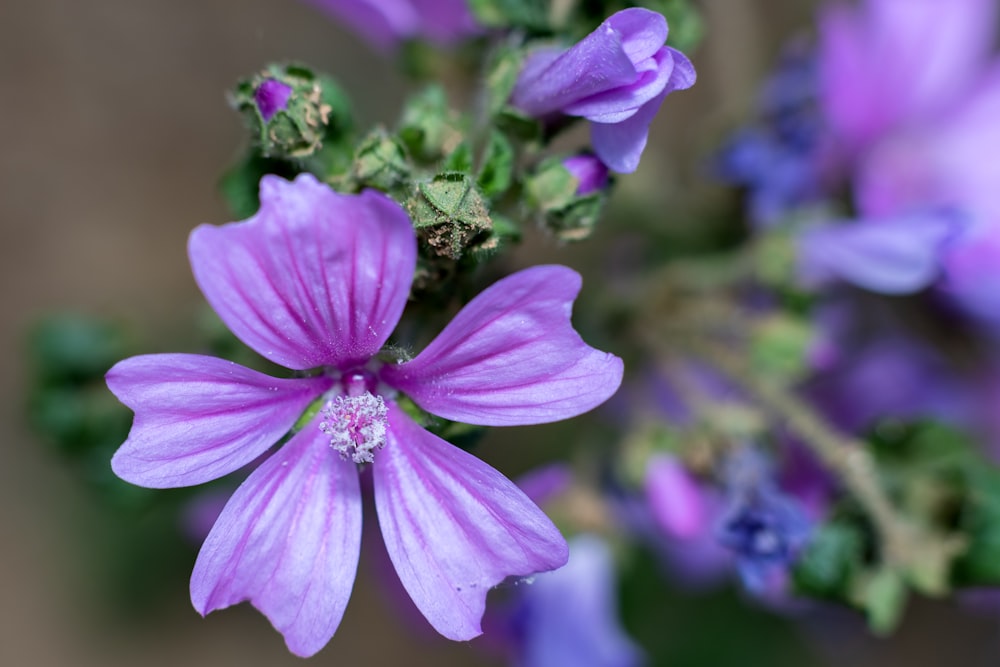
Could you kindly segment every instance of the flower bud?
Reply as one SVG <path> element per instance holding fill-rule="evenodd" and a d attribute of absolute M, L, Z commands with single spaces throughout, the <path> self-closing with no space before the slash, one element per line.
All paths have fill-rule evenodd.
<path fill-rule="evenodd" d="M 543 162 L 535 173 L 526 180 L 525 188 L 529 205 L 541 214 L 544 227 L 563 240 L 581 240 L 589 236 L 600 215 L 605 200 L 609 177 L 608 170 L 600 160 L 590 154 L 581 154 L 561 160 L 551 159 Z"/>
<path fill-rule="evenodd" d="M 412 168 L 405 148 L 397 138 L 388 134 L 383 128 L 376 128 L 360 143 L 355 152 L 351 175 L 356 185 L 360 187 L 373 187 L 387 192 L 401 185 L 409 176 Z"/>
<path fill-rule="evenodd" d="M 240 82 L 232 95 L 232 105 L 243 113 L 261 154 L 266 157 L 282 159 L 302 159 L 313 155 L 322 147 L 324 139 L 331 134 L 343 134 L 350 125 L 350 115 L 346 98 L 333 81 L 317 76 L 309 69 L 298 65 L 272 65 L 253 77 Z"/>
<path fill-rule="evenodd" d="M 484 199 L 470 177 L 460 172 L 446 172 L 436 176 L 429 182 L 419 184 L 406 206 L 421 241 L 430 249 L 432 254 L 457 260 L 472 246 L 476 245 L 492 230 L 492 222 Z"/>

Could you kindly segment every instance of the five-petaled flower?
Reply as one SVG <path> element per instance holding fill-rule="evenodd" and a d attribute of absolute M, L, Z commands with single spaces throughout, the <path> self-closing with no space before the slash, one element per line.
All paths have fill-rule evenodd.
<path fill-rule="evenodd" d="M 647 9 L 632 8 L 616 12 L 584 39 L 567 50 L 546 48 L 532 52 L 526 60 L 511 96 L 511 105 L 539 119 L 559 114 L 583 117 L 591 122 L 591 140 L 595 153 L 613 172 L 627 173 L 635 171 L 647 141 L 649 127 L 663 100 L 670 92 L 688 88 L 694 84 L 696 75 L 692 64 L 680 51 L 665 45 L 669 27 L 663 16 Z"/>
<path fill-rule="evenodd" d="M 478 635 L 488 589 L 507 578 L 560 568 L 567 560 L 567 544 L 552 523 L 514 484 L 482 461 L 426 431 L 399 406 L 401 392 L 426 411 L 447 419 L 482 425 L 535 424 L 575 416 L 600 404 L 618 389 L 622 360 L 587 346 L 570 325 L 571 305 L 581 285 L 578 274 L 561 266 L 537 266 L 504 278 L 472 300 L 419 356 L 401 363 L 383 361 L 378 355 L 403 312 L 415 267 L 417 246 L 409 218 L 399 206 L 377 191 L 340 195 L 306 174 L 290 182 L 268 175 L 261 183 L 261 211 L 245 222 L 196 228 L 190 237 L 189 254 L 195 278 L 210 304 L 240 339 L 268 360 L 303 374 L 280 380 L 225 360 L 193 354 L 156 354 L 122 360 L 106 375 L 109 387 L 135 414 L 132 431 L 111 462 L 117 475 L 137 485 L 160 488 L 200 484 L 237 470 L 270 450 L 318 402 L 322 407 L 252 473 L 232 496 L 201 548 L 191 579 L 191 600 L 201 614 L 247 600 L 267 616 L 294 653 L 308 657 L 322 648 L 334 634 L 347 604 L 359 560 L 362 504 L 357 465 L 371 462 L 376 510 L 386 547 L 404 587 L 431 624 L 445 637 L 463 641 Z"/>

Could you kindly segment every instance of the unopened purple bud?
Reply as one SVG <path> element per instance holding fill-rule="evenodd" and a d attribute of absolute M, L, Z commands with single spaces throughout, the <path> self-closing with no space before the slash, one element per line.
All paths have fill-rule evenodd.
<path fill-rule="evenodd" d="M 685 55 L 665 44 L 668 32 L 667 22 L 661 14 L 642 8 L 631 8 L 615 13 L 589 35 L 568 50 L 545 49 L 532 52 L 525 61 L 511 95 L 511 104 L 522 112 L 543 120 L 558 114 L 582 117 L 591 122 L 591 140 L 595 152 L 611 170 L 621 173 L 635 172 L 647 140 L 649 126 L 666 95 L 673 91 L 690 87 L 695 81 L 695 70 Z"/>
<path fill-rule="evenodd" d="M 253 95 L 257 108 L 265 122 L 269 122 L 277 112 L 285 110 L 293 91 L 291 86 L 275 79 L 266 79 L 255 88 Z"/>
<path fill-rule="evenodd" d="M 604 163 L 595 156 L 588 154 L 580 154 L 564 160 L 562 164 L 578 181 L 576 195 L 584 196 L 603 189 L 607 186 L 609 173 L 608 169 Z"/>

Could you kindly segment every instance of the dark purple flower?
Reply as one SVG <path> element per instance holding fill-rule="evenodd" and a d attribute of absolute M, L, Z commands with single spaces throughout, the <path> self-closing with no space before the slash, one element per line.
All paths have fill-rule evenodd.
<path fill-rule="evenodd" d="M 280 380 L 221 359 L 191 354 L 145 355 L 121 361 L 106 375 L 109 388 L 136 413 L 131 433 L 112 460 L 113 471 L 128 482 L 156 488 L 196 485 L 230 473 L 261 455 L 291 431 L 293 436 L 255 469 L 230 499 L 201 548 L 191 580 L 192 602 L 202 614 L 248 600 L 283 634 L 291 652 L 308 657 L 324 647 L 340 623 L 355 577 L 361 538 L 361 498 L 357 464 L 371 460 L 376 510 L 387 551 L 409 596 L 435 629 L 448 638 L 464 641 L 478 635 L 488 590 L 508 576 L 523 576 L 560 567 L 567 559 L 566 542 L 545 515 L 514 484 L 485 463 L 423 429 L 395 400 L 402 392 L 423 409 L 448 419 L 483 425 L 535 424 L 575 416 L 607 400 L 621 382 L 622 362 L 585 344 L 570 324 L 571 305 L 581 285 L 578 274 L 562 266 L 533 267 L 503 279 L 472 300 L 420 355 L 399 364 L 377 356 L 402 314 L 416 263 L 416 238 L 409 219 L 398 205 L 377 191 L 341 196 L 305 173 L 291 183 L 269 175 L 261 181 L 259 213 L 245 222 L 197 228 L 190 237 L 189 254 L 197 283 L 219 316 L 242 341 L 273 363 L 298 371 L 317 370 Z"/>
<path fill-rule="evenodd" d="M 589 154 L 581 154 L 564 159 L 562 164 L 578 181 L 576 195 L 584 196 L 607 187 L 609 174 L 606 165 L 598 158 Z"/>
<path fill-rule="evenodd" d="M 785 586 L 788 566 L 795 560 L 811 535 L 812 524 L 804 508 L 798 500 L 777 487 L 766 464 L 758 453 L 751 449 L 742 449 L 735 453 L 729 462 L 727 485 L 730 497 L 729 506 L 716 526 L 716 534 L 720 543 L 734 554 L 741 579 L 749 591 L 759 594 L 772 594 L 780 592 Z"/>
<path fill-rule="evenodd" d="M 529 115 L 544 118 L 558 114 L 583 117 L 591 122 L 591 140 L 597 156 L 613 171 L 624 173 L 635 172 L 647 140 L 649 126 L 666 95 L 675 90 L 688 88 L 695 83 L 695 71 L 689 60 L 680 52 L 665 45 L 669 26 L 661 14 L 640 8 L 631 8 L 613 14 L 593 32 L 570 49 L 541 49 L 530 54 L 525 63 L 511 97 L 511 104 Z"/>
<path fill-rule="evenodd" d="M 466 0 L 306 0 L 356 31 L 375 47 L 386 52 L 395 48 L 403 41 L 414 39 L 426 39 L 441 45 L 448 45 L 481 32 Z"/>
<path fill-rule="evenodd" d="M 276 113 L 285 109 L 292 94 L 293 90 L 291 86 L 275 79 L 266 79 L 254 89 L 253 97 L 258 110 L 265 123 L 271 120 Z"/>
<path fill-rule="evenodd" d="M 725 182 L 746 189 L 751 221 L 760 228 L 778 223 L 791 209 L 817 201 L 826 190 L 819 157 L 822 134 L 816 107 L 814 55 L 796 41 L 784 52 L 776 69 L 764 83 L 756 106 L 758 117 L 754 124 L 741 128 L 728 138 L 712 162 L 713 174 Z"/>

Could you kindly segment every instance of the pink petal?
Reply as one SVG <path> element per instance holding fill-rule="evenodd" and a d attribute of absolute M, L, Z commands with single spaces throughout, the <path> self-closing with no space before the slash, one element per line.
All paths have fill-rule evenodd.
<path fill-rule="evenodd" d="M 635 114 L 643 105 L 660 96 L 671 80 L 674 64 L 671 50 L 663 46 L 653 57 L 643 63 L 644 67 L 633 84 L 590 96 L 568 105 L 561 110 L 567 115 L 580 116 L 597 123 L 615 123 L 623 121 Z"/>
<path fill-rule="evenodd" d="M 674 91 L 691 87 L 696 79 L 696 73 L 690 61 L 679 51 L 666 46 L 665 52 L 672 60 L 669 80 L 661 93 L 641 106 L 632 115 L 618 122 L 591 122 L 590 126 L 592 146 L 596 154 L 612 171 L 619 173 L 631 173 L 636 170 L 648 139 L 649 127 L 667 95 Z"/>
<path fill-rule="evenodd" d="M 622 43 L 622 35 L 605 23 L 571 48 L 553 57 L 553 50 L 545 49 L 529 55 L 511 95 L 511 104 L 531 115 L 540 116 L 559 111 L 565 106 L 587 97 L 633 84 L 638 77 L 634 62 L 630 58 Z"/>
<path fill-rule="evenodd" d="M 605 30 L 612 30 L 618 34 L 622 44 L 622 48 L 633 62 L 638 62 L 655 54 L 665 44 L 668 34 L 668 27 L 666 19 L 660 14 L 654 11 L 642 8 L 629 8 L 617 12 L 608 18 L 604 23 Z"/>
<path fill-rule="evenodd" d="M 696 480 L 674 456 L 665 454 L 656 454 L 648 461 L 644 483 L 647 502 L 654 520 L 668 535 L 682 539 L 694 539 L 710 531 L 709 504 L 705 499 L 706 492 L 702 490 Z"/>
<path fill-rule="evenodd" d="M 356 465 L 343 460 L 329 448 L 326 438 L 313 421 L 251 474 L 230 499 L 203 545 L 195 565 L 190 586 L 193 605 L 202 615 L 248 600 L 284 635 L 289 651 L 306 658 L 323 648 L 336 631 L 351 593 L 360 552 L 362 506 Z"/>
<path fill-rule="evenodd" d="M 327 365 L 340 367 L 365 361 L 381 347 L 396 325 L 406 301 L 416 261 L 416 242 L 409 218 L 397 204 L 383 194 L 368 190 L 359 195 L 340 195 L 305 173 L 292 182 L 266 175 L 260 184 L 261 210 L 247 221 L 219 226 L 201 225 L 190 236 L 189 253 L 195 278 L 212 307 L 239 338 L 269 360 L 289 368 L 304 369 Z"/>
<path fill-rule="evenodd" d="M 481 634 L 481 622 L 488 590 L 510 576 L 524 576 L 561 567 L 568 559 L 567 543 L 549 519 L 510 481 L 482 461 L 422 429 L 393 404 L 390 409 L 390 434 L 387 446 L 379 452 L 373 465 L 376 509 L 387 550 L 404 588 L 430 623 L 445 637 L 465 641 Z"/>
<path fill-rule="evenodd" d="M 208 356 L 181 354 L 160 354 L 133 357 L 117 363 L 106 375 L 109 389 L 136 414 L 129 437 L 112 458 L 112 469 L 122 479 L 144 487 L 163 488 L 196 485 L 233 472 L 262 454 L 288 432 L 312 400 L 329 387 L 329 378 L 276 379 L 228 361 Z"/>
<path fill-rule="evenodd" d="M 947 11 L 938 0 L 869 0 L 855 7 L 842 2 L 828 6 L 820 15 L 818 47 L 820 102 L 827 121 L 843 144 L 840 148 L 849 155 L 864 148 L 892 128 L 925 120 L 939 112 L 963 91 L 985 63 L 993 40 L 996 11 L 995 0 L 957 0 L 948 4 Z"/>
<path fill-rule="evenodd" d="M 523 270 L 496 283 L 473 299 L 419 356 L 409 362 L 384 368 L 381 375 L 387 383 L 408 394 L 421 408 L 445 418 L 479 425 L 514 425 L 550 422 L 579 415 L 607 400 L 618 388 L 624 366 L 619 358 L 586 345 L 570 323 L 571 306 L 582 284 L 579 274 L 563 266 L 540 266 Z"/>

